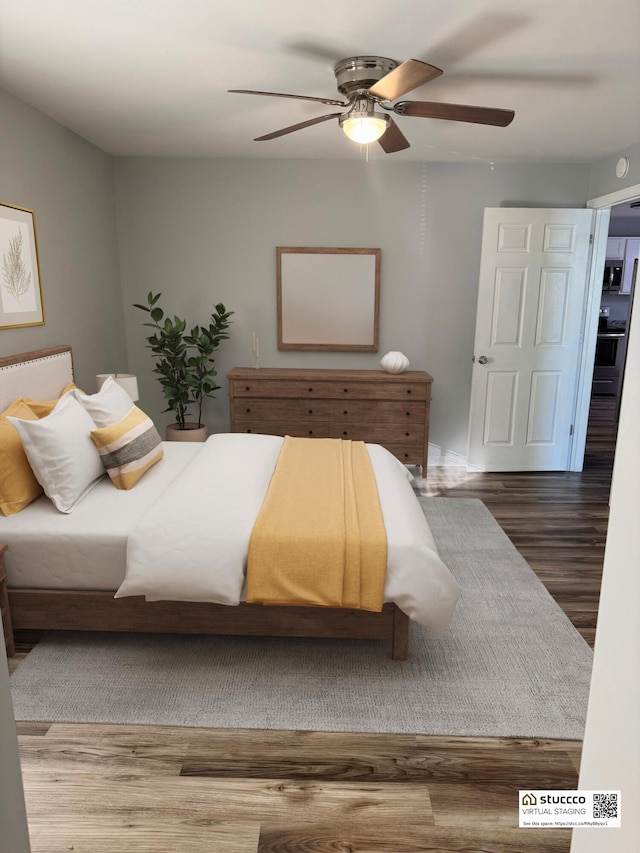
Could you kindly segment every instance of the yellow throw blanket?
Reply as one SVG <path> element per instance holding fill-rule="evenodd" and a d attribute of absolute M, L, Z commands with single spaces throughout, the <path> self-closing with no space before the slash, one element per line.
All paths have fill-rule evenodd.
<path fill-rule="evenodd" d="M 247 577 L 247 602 L 268 604 L 339 607 L 378 611 L 382 609 L 386 571 L 387 543 L 375 478 L 364 442 L 333 439 L 310 439 L 286 437 L 266 496 L 250 537 Z"/>

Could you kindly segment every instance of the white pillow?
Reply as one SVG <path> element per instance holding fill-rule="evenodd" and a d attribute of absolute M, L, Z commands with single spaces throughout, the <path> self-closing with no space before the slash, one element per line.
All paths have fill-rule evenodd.
<path fill-rule="evenodd" d="M 72 396 L 80 403 L 93 421 L 91 429 L 108 427 L 118 422 L 132 410 L 134 403 L 128 393 L 111 377 L 107 377 L 101 388 L 96 394 L 88 395 L 75 388 L 67 393 Z"/>
<path fill-rule="evenodd" d="M 85 495 L 94 487 L 105 472 L 99 453 L 90 436 L 94 423 L 81 404 L 70 394 L 65 394 L 56 405 L 49 415 L 38 420 L 25 420 L 14 417 L 8 418 L 17 430 L 21 438 L 25 453 L 35 476 L 47 495 L 59 511 L 69 514 Z"/>

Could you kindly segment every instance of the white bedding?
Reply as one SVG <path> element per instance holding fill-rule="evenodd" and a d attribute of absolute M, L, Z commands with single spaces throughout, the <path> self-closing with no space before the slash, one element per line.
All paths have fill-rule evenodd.
<path fill-rule="evenodd" d="M 69 515 L 60 513 L 44 495 L 16 516 L 0 517 L 0 541 L 8 544 L 7 563 L 9 587 L 117 591 L 116 596 L 143 595 L 149 600 L 208 601 L 236 606 L 244 597 L 245 573 L 249 536 L 273 471 L 282 441 L 279 437 L 248 434 L 223 434 L 211 436 L 205 444 L 173 442 L 163 443 L 165 455 L 130 491 L 117 490 L 105 476 Z M 409 482 L 406 470 L 392 455 L 378 445 L 367 445 L 379 488 L 380 501 L 387 535 L 388 561 L 385 598 L 436 635 L 445 631 L 459 598 L 459 585 L 439 558 L 433 537 Z"/>
<path fill-rule="evenodd" d="M 266 492 L 282 443 L 280 437 L 249 434 L 220 434 L 210 437 L 165 494 L 137 522 L 129 534 L 126 577 L 115 596 L 143 595 L 149 600 L 206 601 L 235 606 L 243 599 L 249 536 Z M 409 616 L 437 635 L 448 626 L 459 596 L 458 584 L 440 559 L 430 530 L 407 478 L 406 469 L 387 451 L 378 445 L 367 445 L 376 478 L 387 536 L 388 559 L 385 600 L 394 602 Z"/>

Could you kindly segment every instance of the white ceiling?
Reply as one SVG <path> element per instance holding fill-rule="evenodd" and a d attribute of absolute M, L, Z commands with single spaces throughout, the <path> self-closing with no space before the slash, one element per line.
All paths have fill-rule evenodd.
<path fill-rule="evenodd" d="M 338 98 L 332 68 L 337 60 L 362 53 L 423 60 L 443 68 L 444 75 L 404 97 L 512 109 L 517 115 L 508 129 L 398 116 L 395 120 L 411 143 L 410 149 L 387 156 L 376 143 L 370 147 L 370 157 L 392 161 L 594 161 L 640 142 L 640 3 L 636 0 L 324 0 L 312 3 L 307 0 L 9 0 L 0 0 L 0 86 L 113 155 L 308 158 L 363 158 L 363 152 L 342 134 L 335 120 L 267 142 L 253 142 L 255 137 L 338 109 L 304 101 L 226 93 L 230 87 Z"/>

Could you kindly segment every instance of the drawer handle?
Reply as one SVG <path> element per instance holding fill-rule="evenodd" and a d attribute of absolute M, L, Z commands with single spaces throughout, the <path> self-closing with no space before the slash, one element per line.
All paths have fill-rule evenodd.
<path fill-rule="evenodd" d="M 407 394 L 411 394 L 412 393 L 411 389 L 407 389 Z"/>
<path fill-rule="evenodd" d="M 313 388 L 311 387 L 309 387 L 308 390 L 308 392 L 313 392 Z"/>
<path fill-rule="evenodd" d="M 408 437 L 410 436 L 410 433 L 409 432 L 405 432 L 405 436 Z"/>
<path fill-rule="evenodd" d="M 248 391 L 252 390 L 251 389 L 251 387 L 249 386 L 245 386 L 245 390 Z"/>
<path fill-rule="evenodd" d="M 404 453 L 404 458 L 408 458 L 409 456 L 409 454 L 408 453 Z"/>
<path fill-rule="evenodd" d="M 249 427 L 246 431 L 247 433 L 251 433 L 252 431 L 251 427 L 250 429 Z"/>
<path fill-rule="evenodd" d="M 348 411 L 347 410 L 343 410 L 343 414 L 346 415 L 348 414 Z"/>
<path fill-rule="evenodd" d="M 250 413 L 251 411 L 250 407 L 249 409 L 248 407 L 246 410 L 246 413 Z"/>
<path fill-rule="evenodd" d="M 349 434 L 348 433 L 347 431 L 343 431 L 343 435 L 345 436 Z"/>
<path fill-rule="evenodd" d="M 312 436 L 313 434 L 313 430 L 309 430 L 308 433 L 308 435 Z"/>
<path fill-rule="evenodd" d="M 313 410 L 311 409 L 309 410 L 308 411 L 309 414 L 313 414 Z"/>
<path fill-rule="evenodd" d="M 347 388 L 345 388 L 343 389 L 344 393 L 348 393 L 349 389 Z"/>

